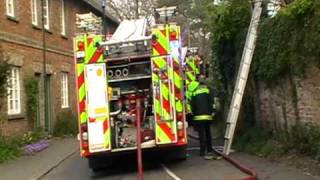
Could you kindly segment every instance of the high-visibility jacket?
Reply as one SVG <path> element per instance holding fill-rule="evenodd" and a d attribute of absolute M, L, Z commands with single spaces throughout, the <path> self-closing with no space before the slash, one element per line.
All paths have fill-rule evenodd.
<path fill-rule="evenodd" d="M 204 120 L 213 120 L 212 113 L 213 113 L 212 104 L 212 99 L 210 95 L 210 91 L 208 87 L 204 85 L 200 85 L 195 91 L 193 91 L 191 99 L 191 104 L 193 116 L 193 120 L 197 121 Z"/>
<path fill-rule="evenodd" d="M 189 83 L 187 87 L 186 95 L 187 101 L 187 109 L 188 113 L 192 113 L 191 103 L 191 99 L 194 91 L 196 90 L 200 83 L 196 81 L 193 81 Z"/>

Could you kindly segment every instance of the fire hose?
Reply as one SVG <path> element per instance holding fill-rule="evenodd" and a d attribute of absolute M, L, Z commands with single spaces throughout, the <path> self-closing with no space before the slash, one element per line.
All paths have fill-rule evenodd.
<path fill-rule="evenodd" d="M 137 98 L 136 103 L 136 112 L 137 130 L 137 154 L 138 172 L 138 178 L 139 180 L 143 180 L 144 179 L 143 174 L 143 166 L 142 157 L 141 140 L 141 107 L 141 99 L 139 98 Z"/>
<path fill-rule="evenodd" d="M 249 168 L 245 165 L 234 159 L 227 155 L 226 155 L 215 149 L 214 148 L 215 153 L 216 153 L 221 156 L 227 161 L 239 169 L 243 172 L 251 176 L 247 177 L 246 177 L 240 180 L 258 180 L 258 176 L 256 172 L 253 170 Z M 190 134 L 188 134 L 188 136 L 194 139 L 198 139 L 198 137 Z"/>

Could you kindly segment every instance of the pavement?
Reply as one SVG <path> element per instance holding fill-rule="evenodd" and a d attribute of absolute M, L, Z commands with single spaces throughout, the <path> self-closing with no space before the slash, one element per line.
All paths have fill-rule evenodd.
<path fill-rule="evenodd" d="M 15 160 L 10 161 L 2 164 L 0 164 L 1 180 L 19 180 L 23 179 L 28 180 L 36 180 L 40 178 L 54 168 L 58 166 L 66 159 L 78 151 L 79 148 L 77 140 L 74 138 L 54 138 L 49 141 L 50 144 L 48 148 L 40 152 L 33 155 L 22 156 Z"/>
<path fill-rule="evenodd" d="M 229 156 L 244 165 L 248 168 L 254 170 L 258 175 L 258 179 L 261 180 L 320 180 L 320 176 L 313 176 L 308 173 L 304 172 L 300 169 L 299 169 L 275 162 L 270 161 L 270 160 L 251 155 L 245 153 L 233 151 Z M 217 147 L 220 152 L 220 148 L 224 148 L 223 147 L 221 143 L 223 141 L 216 139 L 218 138 L 214 138 L 213 140 L 212 138 L 213 145 L 216 149 Z M 198 134 L 193 128 L 189 128 L 188 133 L 189 137 L 196 139 L 198 139 Z"/>

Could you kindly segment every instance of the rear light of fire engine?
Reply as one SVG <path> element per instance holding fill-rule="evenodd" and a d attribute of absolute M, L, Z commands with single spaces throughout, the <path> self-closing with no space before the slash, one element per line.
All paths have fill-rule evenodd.
<path fill-rule="evenodd" d="M 173 32 L 170 32 L 170 40 L 172 41 L 173 40 L 177 40 L 177 33 L 175 31 L 171 31 Z"/>
<path fill-rule="evenodd" d="M 177 124 L 177 131 L 178 129 L 177 134 L 180 139 L 181 138 L 184 136 L 184 125 L 182 121 L 178 121 Z"/>
<path fill-rule="evenodd" d="M 177 124 L 177 128 L 178 130 L 182 130 L 183 128 L 183 123 L 180 121 L 178 121 Z"/>
<path fill-rule="evenodd" d="M 88 149 L 88 135 L 87 128 L 87 124 L 82 124 L 81 127 L 81 132 L 80 130 L 81 134 L 80 133 L 82 147 L 84 149 Z"/>
<path fill-rule="evenodd" d="M 88 133 L 87 132 L 83 132 L 82 135 L 82 140 L 87 141 L 88 139 Z"/>
<path fill-rule="evenodd" d="M 78 51 L 84 51 L 84 48 L 85 46 L 83 41 L 79 41 L 77 44 L 78 48 Z"/>
<path fill-rule="evenodd" d="M 77 62 L 80 63 L 82 63 L 84 61 L 85 53 L 85 45 L 83 41 L 78 41 L 77 43 L 77 47 L 78 49 L 76 53 Z"/>

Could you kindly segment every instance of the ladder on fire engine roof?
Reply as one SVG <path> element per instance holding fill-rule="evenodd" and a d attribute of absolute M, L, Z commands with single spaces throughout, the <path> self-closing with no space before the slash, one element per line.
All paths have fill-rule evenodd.
<path fill-rule="evenodd" d="M 227 127 L 225 135 L 225 140 L 223 153 L 227 155 L 231 152 L 230 151 L 233 139 L 236 126 L 241 105 L 249 73 L 251 63 L 255 48 L 257 36 L 257 31 L 261 15 L 262 9 L 262 0 L 256 0 L 254 3 L 254 8 L 252 14 L 250 25 L 248 31 L 244 48 L 243 52 L 240 66 L 237 77 L 236 84 L 234 90 L 232 99 L 227 119 Z"/>

